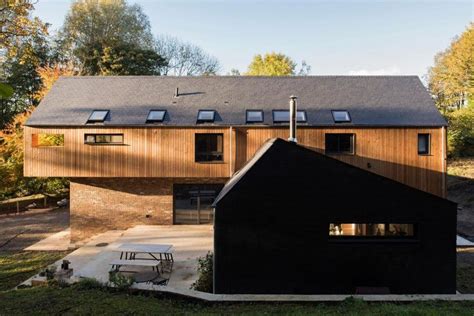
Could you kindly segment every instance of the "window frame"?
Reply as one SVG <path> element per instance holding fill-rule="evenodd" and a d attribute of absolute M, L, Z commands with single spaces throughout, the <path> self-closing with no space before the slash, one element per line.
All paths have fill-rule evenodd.
<path fill-rule="evenodd" d="M 246 112 L 246 124 L 254 124 L 263 123 L 264 121 L 264 111 L 261 109 L 247 109 Z M 250 121 L 248 118 L 248 113 L 251 112 L 260 112 L 262 117 L 260 121 Z"/>
<path fill-rule="evenodd" d="M 199 111 L 198 109 L 197 119 L 197 123 L 214 123 L 216 118 L 216 110 L 210 109 L 200 109 Z M 200 119 L 199 116 L 201 112 L 212 112 L 213 114 L 213 115 L 212 119 Z"/>
<path fill-rule="evenodd" d="M 332 118 L 333 116 L 334 123 L 351 123 L 352 121 L 351 115 L 350 114 L 348 110 L 331 110 Z M 334 114 L 336 112 L 346 112 L 348 117 L 348 120 L 337 120 Z"/>
<path fill-rule="evenodd" d="M 87 145 L 124 145 L 125 141 L 124 134 L 122 133 L 84 133 L 84 144 Z M 121 136 L 123 141 L 119 142 L 97 142 L 97 136 Z M 90 142 L 86 140 L 88 136 L 93 136 L 94 138 L 94 142 Z"/>
<path fill-rule="evenodd" d="M 105 122 L 110 113 L 110 110 L 104 109 L 97 109 L 93 110 L 89 117 L 87 121 L 87 123 L 101 123 Z M 106 112 L 105 117 L 104 115 L 103 119 L 92 119 L 92 115 L 93 116 L 95 112 Z"/>
<path fill-rule="evenodd" d="M 196 163 L 211 164 L 216 164 L 223 163 L 225 162 L 224 151 L 224 134 L 222 133 L 195 133 L 194 150 L 194 162 Z M 214 136 L 221 137 L 222 139 L 222 146 L 220 154 L 221 158 L 220 160 L 199 160 L 197 155 L 201 155 L 205 154 L 209 156 L 213 155 L 208 153 L 210 152 L 203 153 L 199 152 L 198 154 L 197 149 L 198 136 L 199 137 L 203 137 L 205 136 L 209 136 L 207 137 Z M 217 154 L 220 151 L 216 151 Z"/>
<path fill-rule="evenodd" d="M 330 155 L 355 155 L 356 151 L 356 134 L 354 133 L 325 133 L 325 146 L 324 151 L 325 149 L 325 154 Z M 345 135 L 350 135 L 351 137 L 351 151 L 332 151 L 327 149 L 327 137 L 331 135 L 338 135 L 336 136 Z M 338 150 L 340 147 L 340 142 L 338 139 Z"/>
<path fill-rule="evenodd" d="M 431 155 L 431 134 L 429 133 L 418 133 L 417 136 L 417 152 L 419 156 L 427 156 Z M 426 136 L 427 146 L 427 151 L 425 152 L 420 152 L 420 136 Z"/>
<path fill-rule="evenodd" d="M 161 109 L 151 109 L 148 113 L 146 120 L 147 125 L 148 124 L 153 123 L 160 123 L 164 122 L 165 119 L 167 115 L 167 110 Z M 150 119 L 150 116 L 152 112 L 163 112 L 163 116 L 161 120 L 154 119 Z"/>
<path fill-rule="evenodd" d="M 51 133 L 35 133 L 31 134 L 31 147 L 36 148 L 64 148 L 65 146 L 65 134 Z M 60 145 L 40 145 L 40 135 L 46 135 L 57 136 L 61 136 L 62 140 L 62 144 Z"/>
<path fill-rule="evenodd" d="M 290 111 L 288 110 L 280 109 L 272 110 L 272 120 L 274 124 L 282 124 L 289 123 L 291 118 L 290 117 Z M 296 116 L 297 120 L 297 123 L 307 123 L 307 114 L 306 110 L 297 110 Z M 287 112 L 288 114 L 288 120 L 275 120 L 275 113 L 277 112 Z M 304 120 L 298 120 L 298 113 L 302 113 L 304 117 Z"/>

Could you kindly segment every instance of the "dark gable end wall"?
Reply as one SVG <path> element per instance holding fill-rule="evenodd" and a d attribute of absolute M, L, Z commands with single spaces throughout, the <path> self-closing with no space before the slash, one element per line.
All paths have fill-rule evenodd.
<path fill-rule="evenodd" d="M 277 140 L 223 199 L 217 203 L 215 217 L 215 293 L 292 293 L 305 294 L 328 293 L 354 293 L 357 286 L 389 287 L 392 293 L 455 293 L 456 255 L 455 243 L 456 233 L 456 204 L 313 152 L 282 140 Z M 328 227 L 330 222 L 389 223 L 415 223 L 417 227 L 417 239 L 412 241 L 383 241 L 352 242 L 328 241 Z"/>

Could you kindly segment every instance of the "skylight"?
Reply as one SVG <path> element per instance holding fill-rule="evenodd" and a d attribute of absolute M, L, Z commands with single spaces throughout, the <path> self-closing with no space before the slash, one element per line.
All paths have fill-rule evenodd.
<path fill-rule="evenodd" d="M 290 115 L 289 110 L 273 110 L 273 119 L 274 123 L 288 123 L 290 119 Z M 306 111 L 302 110 L 298 110 L 296 114 L 297 122 L 303 122 L 301 123 L 307 122 L 307 120 Z"/>
<path fill-rule="evenodd" d="M 88 123 L 104 122 L 109 112 L 109 110 L 94 110 L 90 116 L 87 122 Z"/>
<path fill-rule="evenodd" d="M 199 110 L 197 120 L 199 122 L 214 122 L 215 118 L 215 111 L 213 110 Z"/>
<path fill-rule="evenodd" d="M 261 110 L 247 110 L 246 113 L 246 122 L 249 123 L 259 123 L 263 122 L 263 111 Z"/>
<path fill-rule="evenodd" d="M 166 114 L 166 110 L 150 110 L 149 114 L 148 114 L 146 122 L 148 123 L 163 122 Z"/>
<path fill-rule="evenodd" d="M 348 111 L 344 110 L 333 110 L 332 113 L 333 118 L 335 123 L 351 122 L 351 118 Z"/>

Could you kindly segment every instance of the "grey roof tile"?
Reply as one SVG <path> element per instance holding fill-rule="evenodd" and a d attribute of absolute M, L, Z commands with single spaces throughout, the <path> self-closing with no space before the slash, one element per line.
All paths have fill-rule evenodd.
<path fill-rule="evenodd" d="M 245 115 L 246 109 L 264 109 L 264 124 L 273 125 L 271 113 L 273 109 L 287 109 L 290 94 L 298 96 L 298 109 L 307 111 L 308 121 L 305 125 L 316 126 L 328 126 L 335 125 L 330 110 L 339 109 L 349 110 L 352 119 L 351 126 L 443 126 L 447 124 L 436 108 L 426 89 L 417 76 L 318 76 L 296 77 L 236 77 L 224 76 L 202 77 L 159 77 L 147 76 L 85 77 L 63 77 L 58 80 L 27 122 L 31 126 L 84 126 L 93 109 L 109 109 L 110 113 L 103 125 L 110 126 L 145 125 L 149 109 L 167 109 L 167 116 L 163 124 L 174 126 L 186 126 L 195 125 L 198 109 L 215 109 L 217 113 L 214 125 L 246 125 Z M 173 97 L 177 87 L 179 87 L 180 97 Z"/>

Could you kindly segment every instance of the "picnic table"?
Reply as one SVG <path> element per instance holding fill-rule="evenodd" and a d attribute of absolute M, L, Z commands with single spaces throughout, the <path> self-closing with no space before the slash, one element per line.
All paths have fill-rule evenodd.
<path fill-rule="evenodd" d="M 112 265 L 112 269 L 119 271 L 122 266 L 129 266 L 152 267 L 152 269 L 158 273 L 157 277 L 159 277 L 159 269 L 162 275 L 165 272 L 171 273 L 174 260 L 173 255 L 173 246 L 165 244 L 150 244 L 128 243 L 127 244 L 123 244 L 112 251 L 117 252 L 121 252 L 120 259 L 113 260 L 110 264 Z M 148 257 L 144 257 L 141 255 L 149 255 Z M 153 282 L 153 279 L 149 280 Z"/>

